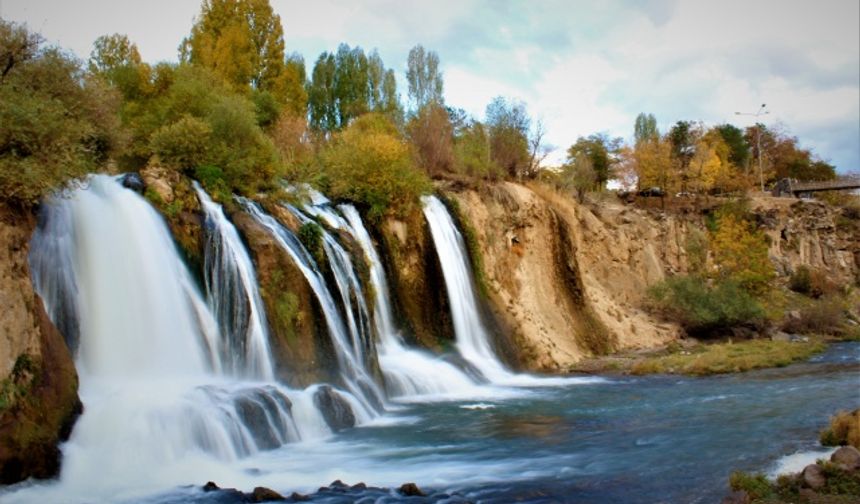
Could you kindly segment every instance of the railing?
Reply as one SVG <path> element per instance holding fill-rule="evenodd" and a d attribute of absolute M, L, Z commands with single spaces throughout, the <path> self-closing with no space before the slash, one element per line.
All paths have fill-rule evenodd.
<path fill-rule="evenodd" d="M 783 179 L 777 182 L 773 190 L 774 196 L 789 195 L 797 196 L 802 193 L 809 193 L 822 191 L 839 190 L 860 189 L 860 176 L 843 176 L 833 180 L 823 181 L 813 181 L 801 182 L 791 179 Z"/>

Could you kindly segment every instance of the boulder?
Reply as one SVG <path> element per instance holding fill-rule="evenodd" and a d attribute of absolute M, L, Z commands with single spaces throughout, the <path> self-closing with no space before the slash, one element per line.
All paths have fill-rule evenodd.
<path fill-rule="evenodd" d="M 404 483 L 399 489 L 399 493 L 405 496 L 427 496 L 415 483 L 409 482 L 411 483 Z"/>
<path fill-rule="evenodd" d="M 825 476 L 822 468 L 816 464 L 810 464 L 804 468 L 801 474 L 802 482 L 803 485 L 814 490 L 822 488 L 826 483 L 826 476 Z"/>
<path fill-rule="evenodd" d="M 301 502 L 310 501 L 310 497 L 306 495 L 297 493 L 298 492 L 293 492 L 288 499 L 294 502 Z"/>
<path fill-rule="evenodd" d="M 142 195 L 146 186 L 144 181 L 142 177 L 138 173 L 134 172 L 130 172 L 125 174 L 120 178 L 120 182 L 123 187 L 130 189 Z"/>
<path fill-rule="evenodd" d="M 209 481 L 202 488 L 204 492 L 210 492 L 219 490 L 220 488 L 217 484 L 211 481 Z"/>
<path fill-rule="evenodd" d="M 348 402 L 336 391 L 331 387 L 327 385 L 323 385 L 318 388 L 314 395 L 314 403 L 331 429 L 336 432 L 346 429 L 354 427 L 356 421 L 355 416 Z"/>
<path fill-rule="evenodd" d="M 851 445 L 841 447 L 833 453 L 830 460 L 834 463 L 844 468 L 845 470 L 852 471 L 860 469 L 860 450 Z"/>
<path fill-rule="evenodd" d="M 287 499 L 277 492 L 271 489 L 264 487 L 255 487 L 250 496 L 253 503 L 254 502 L 284 501 Z"/>

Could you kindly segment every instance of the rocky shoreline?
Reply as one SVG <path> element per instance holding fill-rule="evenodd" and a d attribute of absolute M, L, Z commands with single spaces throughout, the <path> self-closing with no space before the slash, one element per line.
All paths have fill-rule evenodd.
<path fill-rule="evenodd" d="M 441 492 L 431 492 L 422 490 L 414 483 L 404 483 L 399 488 L 376 487 L 369 486 L 362 482 L 350 486 L 340 480 L 335 480 L 330 485 L 321 487 L 312 494 L 304 494 L 293 492 L 287 496 L 266 487 L 255 487 L 251 492 L 243 492 L 234 488 L 221 488 L 215 483 L 211 481 L 202 486 L 202 491 L 207 494 L 212 494 L 217 502 L 230 503 L 293 502 L 307 502 L 320 501 L 328 503 L 343 502 L 353 502 L 366 499 L 370 502 L 378 502 L 380 498 L 407 499 L 411 502 L 433 502 L 444 501 L 453 504 L 466 504 L 471 502 L 460 495 Z"/>

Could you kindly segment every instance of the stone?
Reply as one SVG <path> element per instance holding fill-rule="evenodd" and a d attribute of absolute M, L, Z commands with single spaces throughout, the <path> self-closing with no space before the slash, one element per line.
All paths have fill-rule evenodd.
<path fill-rule="evenodd" d="M 739 491 L 735 491 L 730 494 L 722 499 L 721 504 L 750 504 L 751 500 L 749 495 L 746 491 L 740 490 Z"/>
<path fill-rule="evenodd" d="M 355 416 L 350 406 L 342 396 L 331 387 L 327 385 L 323 385 L 318 388 L 314 395 L 314 403 L 320 411 L 327 424 L 335 432 L 354 427 L 356 421 Z"/>
<path fill-rule="evenodd" d="M 770 338 L 772 341 L 776 341 L 787 342 L 791 341 L 793 336 L 789 334 L 782 331 L 777 331 L 772 334 Z"/>
<path fill-rule="evenodd" d="M 209 481 L 202 488 L 204 492 L 210 492 L 219 490 L 220 488 L 217 484 L 211 481 Z"/>
<path fill-rule="evenodd" d="M 120 178 L 120 182 L 123 187 L 130 189 L 140 194 L 143 194 L 145 187 L 145 183 L 142 177 L 138 173 L 134 172 L 130 172 L 125 174 Z"/>
<path fill-rule="evenodd" d="M 251 495 L 252 502 L 261 502 L 280 501 L 284 501 L 287 499 L 277 492 L 271 489 L 264 487 L 255 487 Z"/>
<path fill-rule="evenodd" d="M 411 483 L 404 483 L 399 489 L 399 493 L 405 496 L 427 496 L 415 483 L 409 482 Z"/>
<path fill-rule="evenodd" d="M 822 488 L 826 483 L 826 478 L 822 469 L 818 464 L 810 464 L 804 468 L 801 474 L 802 482 L 805 486 L 814 490 Z"/>
<path fill-rule="evenodd" d="M 850 445 L 848 446 L 842 446 L 833 453 L 830 460 L 834 463 L 839 465 L 850 471 L 856 470 L 860 469 L 860 450 Z"/>
<path fill-rule="evenodd" d="M 306 495 L 295 492 L 294 492 L 290 495 L 289 499 L 292 501 L 297 502 L 301 502 L 310 501 L 310 497 Z"/>

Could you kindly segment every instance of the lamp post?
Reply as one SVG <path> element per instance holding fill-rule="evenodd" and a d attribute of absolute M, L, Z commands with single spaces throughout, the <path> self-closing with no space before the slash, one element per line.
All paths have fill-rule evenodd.
<path fill-rule="evenodd" d="M 757 120 L 759 116 L 766 115 L 770 112 L 765 110 L 767 104 L 762 104 L 758 111 L 754 113 L 735 112 L 735 115 L 746 115 L 756 117 L 757 146 L 758 160 L 760 180 L 760 186 L 761 192 L 764 192 L 763 172 L 762 165 L 761 138 L 761 133 L 762 125 Z"/>

